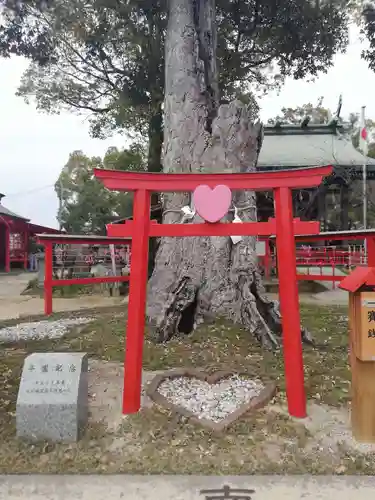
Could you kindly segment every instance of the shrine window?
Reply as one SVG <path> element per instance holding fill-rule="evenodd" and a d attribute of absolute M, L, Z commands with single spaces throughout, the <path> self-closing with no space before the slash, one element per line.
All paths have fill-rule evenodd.
<path fill-rule="evenodd" d="M 12 251 L 18 250 L 22 250 L 23 248 L 23 242 L 22 235 L 19 233 L 11 233 L 10 236 L 10 250 Z"/>

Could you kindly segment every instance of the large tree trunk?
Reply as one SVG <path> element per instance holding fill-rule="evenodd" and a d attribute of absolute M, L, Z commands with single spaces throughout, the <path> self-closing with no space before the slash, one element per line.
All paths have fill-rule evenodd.
<path fill-rule="evenodd" d="M 218 90 L 217 86 L 215 16 L 214 0 L 170 0 L 168 33 L 166 43 L 166 72 L 164 118 L 164 172 L 246 172 L 255 170 L 262 139 L 262 126 L 255 119 L 253 110 L 239 102 L 218 106 Z M 149 282 L 147 316 L 155 327 L 159 341 L 166 341 L 179 331 L 188 333 L 198 324 L 208 318 L 223 316 L 243 325 L 266 346 L 278 346 L 278 337 L 281 331 L 278 304 L 267 299 L 257 265 L 254 237 L 244 237 L 240 243 L 233 244 L 230 238 L 220 237 L 196 238 L 162 238 L 157 255 L 153 274 Z M 181 221 L 181 207 L 190 204 L 190 194 L 186 193 L 164 194 L 164 223 L 176 223 Z M 234 202 L 243 221 L 257 221 L 255 195 L 252 191 L 234 194 Z M 197 215 L 193 222 L 202 221 Z"/>

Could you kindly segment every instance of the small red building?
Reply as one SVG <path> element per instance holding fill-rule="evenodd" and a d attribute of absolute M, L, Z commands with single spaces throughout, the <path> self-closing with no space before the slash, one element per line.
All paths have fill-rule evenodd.
<path fill-rule="evenodd" d="M 0 193 L 0 272 L 10 272 L 12 267 L 20 267 L 26 270 L 28 266 L 28 254 L 29 238 L 39 233 L 60 233 L 61 231 L 55 229 L 33 224 L 27 219 L 14 213 L 8 209 L 2 204 L 2 199 L 6 196 Z"/>

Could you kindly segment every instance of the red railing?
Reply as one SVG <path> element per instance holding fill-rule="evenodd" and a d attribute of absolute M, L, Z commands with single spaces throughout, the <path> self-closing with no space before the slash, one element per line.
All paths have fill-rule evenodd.
<path fill-rule="evenodd" d="M 77 285 L 90 285 L 123 283 L 130 280 L 130 272 L 123 273 L 122 268 L 129 268 L 131 243 L 130 239 L 89 236 L 57 235 L 38 235 L 38 241 L 45 246 L 44 283 L 44 307 L 46 316 L 53 313 L 53 288 Z M 101 268 L 108 271 L 104 275 L 96 276 L 92 274 L 94 266 L 103 262 Z M 106 263 L 111 254 L 110 245 L 114 249 L 112 262 Z M 53 245 L 63 245 L 63 249 L 58 253 Z M 72 276 L 64 276 L 67 272 Z M 79 250 L 73 247 L 79 245 Z M 61 263 L 58 262 L 60 257 Z"/>
<path fill-rule="evenodd" d="M 365 262 L 365 256 L 364 245 L 358 246 L 331 246 L 319 247 L 309 246 L 297 248 L 296 251 L 297 265 L 323 265 L 332 264 L 339 266 L 345 266 L 352 267 L 364 264 Z"/>
<path fill-rule="evenodd" d="M 321 233 L 317 235 L 296 236 L 296 257 L 297 279 L 301 281 L 306 280 L 326 282 L 332 282 L 333 288 L 341 281 L 350 270 L 358 266 L 367 265 L 375 265 L 375 230 L 367 231 L 328 233 Z M 39 241 L 45 245 L 46 252 L 45 263 L 45 279 L 44 284 L 45 314 L 50 315 L 53 311 L 52 303 L 53 287 L 80 285 L 110 284 L 128 282 L 131 274 L 122 275 L 81 277 L 77 276 L 56 278 L 53 267 L 52 248 L 54 244 L 94 244 L 127 246 L 128 267 L 130 263 L 130 241 L 123 238 L 93 237 L 78 237 L 55 235 L 39 235 Z M 259 257 L 260 264 L 263 269 L 266 278 L 278 277 L 277 260 L 273 237 L 267 238 L 261 238 L 265 243 L 265 254 Z M 352 241 L 352 244 L 318 246 L 317 242 L 333 240 L 338 241 Z M 88 268 L 94 264 L 93 254 L 89 252 L 82 257 L 82 261 Z M 116 263 L 123 252 L 117 249 L 115 256 Z M 365 249 L 364 240 L 367 240 L 367 255 Z M 300 272 L 303 267 L 305 272 Z"/>
<path fill-rule="evenodd" d="M 296 236 L 296 256 L 297 280 L 307 280 L 333 282 L 333 289 L 336 282 L 340 282 L 350 270 L 356 267 L 366 265 L 371 251 L 375 262 L 375 254 L 372 250 L 371 242 L 375 236 L 375 231 L 369 230 L 366 231 L 321 233 L 317 235 Z M 260 257 L 260 264 L 263 269 L 266 278 L 278 277 L 276 251 L 273 244 L 274 239 L 272 238 L 264 239 L 265 243 L 265 255 Z M 339 245 L 328 244 L 324 246 L 325 241 L 348 242 L 347 244 L 340 243 Z M 369 242 L 366 255 L 365 244 L 366 240 L 371 241 Z M 305 272 L 301 272 L 303 267 Z"/>

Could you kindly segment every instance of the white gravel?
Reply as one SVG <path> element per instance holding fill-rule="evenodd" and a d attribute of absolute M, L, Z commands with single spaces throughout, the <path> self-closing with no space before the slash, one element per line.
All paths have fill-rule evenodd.
<path fill-rule="evenodd" d="M 45 321 L 47 320 L 27 323 L 21 323 L 15 326 L 5 327 L 0 329 L 0 342 L 6 343 L 15 342 L 22 340 L 30 340 L 55 339 L 60 338 L 65 335 L 72 326 L 86 324 L 94 320 L 91 318 L 79 317 L 81 318 L 61 319 L 53 321 Z"/>
<path fill-rule="evenodd" d="M 257 396 L 264 389 L 264 385 L 258 380 L 249 379 L 242 376 L 234 375 L 229 378 L 223 380 L 213 385 L 197 379 L 189 377 L 177 377 L 164 380 L 158 387 L 158 392 L 174 404 L 185 408 L 192 412 L 199 418 L 203 418 L 211 420 L 215 422 L 219 422 L 235 411 L 240 406 Z"/>

